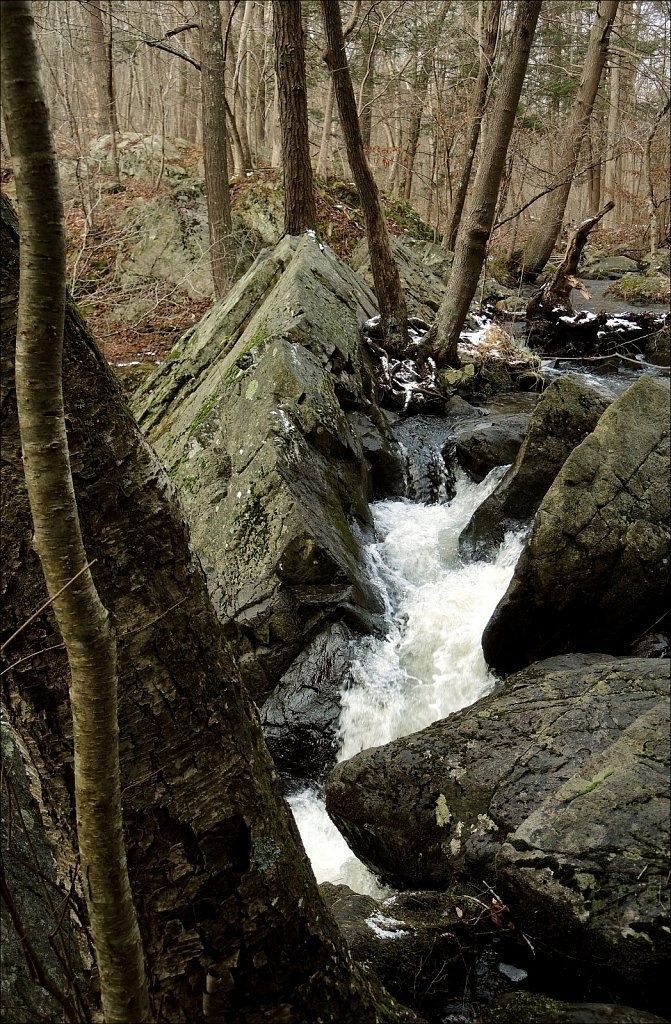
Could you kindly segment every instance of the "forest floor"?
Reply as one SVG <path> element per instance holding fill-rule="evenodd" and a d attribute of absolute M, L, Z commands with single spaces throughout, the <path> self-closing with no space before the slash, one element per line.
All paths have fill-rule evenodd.
<path fill-rule="evenodd" d="M 182 333 L 201 319 L 212 303 L 211 297 L 195 299 L 185 291 L 149 276 L 139 288 L 147 308 L 141 315 L 129 320 L 127 310 L 131 296 L 122 288 L 117 270 L 126 246 L 132 243 L 125 225 L 125 215 L 132 205 L 170 193 L 170 185 L 136 177 L 124 177 L 119 185 L 108 176 L 101 175 L 96 181 L 97 195 L 93 227 L 87 224 L 82 204 L 75 189 L 65 190 L 68 285 L 105 357 L 113 365 L 163 362 Z M 356 188 L 351 181 L 315 179 L 315 188 L 319 234 L 340 258 L 347 261 L 359 240 L 365 236 L 365 224 Z M 381 193 L 390 233 L 440 242 L 407 201 Z M 261 168 L 231 183 L 232 205 L 249 203 L 261 183 L 281 183 L 281 172 L 270 168 Z M 600 231 L 599 247 L 610 252 L 635 249 L 640 240 L 633 229 L 625 234 L 610 235 L 606 230 Z M 505 283 L 505 237 L 490 251 L 490 272 Z M 3 176 L 3 186 L 15 201 L 14 184 L 11 173 Z M 523 230 L 518 237 L 518 243 L 524 243 Z M 132 300 L 137 301 L 139 291 L 133 291 Z"/>
<path fill-rule="evenodd" d="M 96 209 L 94 231 L 88 230 L 81 203 L 74 199 L 65 203 L 68 250 L 68 284 L 108 362 L 114 365 L 138 362 L 162 362 L 181 334 L 201 319 L 213 302 L 209 297 L 197 301 L 184 291 L 148 278 L 144 291 L 152 300 L 150 309 L 136 320 L 129 322 L 122 312 L 129 298 L 122 288 L 114 271 L 124 242 L 124 212 L 138 199 L 150 200 L 171 191 L 168 186 L 128 177 L 115 187 L 111 179 L 102 183 L 101 200 Z M 356 189 L 351 182 L 316 180 L 315 187 L 319 233 L 340 258 L 347 260 L 360 239 L 365 237 L 365 225 Z M 433 235 L 408 202 L 393 197 L 382 196 L 390 234 L 433 239 Z M 263 169 L 232 183 L 231 194 L 232 204 L 248 202 L 259 182 L 280 181 L 280 173 L 272 169 Z"/>

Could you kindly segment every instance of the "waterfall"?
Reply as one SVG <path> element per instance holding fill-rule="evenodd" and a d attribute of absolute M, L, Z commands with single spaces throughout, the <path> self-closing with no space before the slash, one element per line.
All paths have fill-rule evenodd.
<path fill-rule="evenodd" d="M 494 681 L 485 664 L 480 645 L 482 632 L 510 580 L 524 541 L 524 531 L 508 534 L 493 560 L 462 564 L 457 539 L 477 507 L 494 488 L 508 467 L 494 469 L 482 483 L 476 485 L 461 472 L 457 473 L 455 498 L 448 504 L 425 504 L 399 500 L 380 501 L 372 506 L 376 539 L 365 548 L 371 574 L 380 590 L 387 610 L 388 632 L 384 638 L 366 637 L 361 642 L 353 666 L 354 684 L 342 695 L 339 760 L 345 760 L 364 748 L 379 745 L 418 730 L 476 701 L 492 689 Z M 310 788 L 292 795 L 289 801 L 318 881 L 344 882 L 356 891 L 380 895 L 378 883 L 353 854 L 328 817 L 320 794 Z"/>

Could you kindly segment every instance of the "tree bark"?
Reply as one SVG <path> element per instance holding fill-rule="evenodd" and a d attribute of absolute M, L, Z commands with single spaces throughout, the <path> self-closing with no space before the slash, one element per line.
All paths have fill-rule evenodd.
<path fill-rule="evenodd" d="M 233 240 L 227 152 L 226 102 L 224 93 L 225 67 L 219 0 L 199 0 L 199 18 L 201 42 L 201 79 L 204 169 L 208 216 L 211 265 L 215 299 L 220 299 L 229 291 L 233 261 Z"/>
<path fill-rule="evenodd" d="M 365 155 L 354 93 L 346 56 L 339 2 L 335 0 L 321 0 L 327 47 L 324 59 L 331 72 L 350 166 L 360 196 L 366 224 L 369 251 L 377 301 L 381 316 L 381 324 L 386 347 L 403 355 L 408 348 L 407 309 L 398 270 L 390 245 L 384 213 L 375 181 Z"/>
<path fill-rule="evenodd" d="M 34 541 L 69 660 L 77 831 L 85 893 L 98 966 L 105 1021 L 135 1023 L 151 1020 L 142 945 L 130 887 L 122 826 L 117 707 L 116 643 L 108 612 L 101 602 L 90 571 L 82 538 L 70 464 L 61 379 L 65 297 L 65 242 L 63 213 L 55 150 L 41 81 L 31 4 L 25 0 L 7 0 L 2 6 L 2 91 L 8 135 L 15 161 L 21 232 L 20 283 L 16 345 L 16 399 L 26 484 L 34 530 Z"/>
<path fill-rule="evenodd" d="M 556 180 L 564 182 L 549 192 L 539 216 L 541 226 L 528 242 L 524 257 L 524 277 L 533 280 L 546 264 L 560 235 L 563 219 L 585 134 L 588 128 L 594 102 L 607 56 L 611 29 L 617 12 L 619 0 L 600 0 L 595 21 L 591 29 L 581 82 L 565 127 L 564 142 L 557 163 Z"/>
<path fill-rule="evenodd" d="M 438 366 L 458 365 L 458 340 L 484 264 L 486 249 L 494 220 L 500 181 L 503 170 L 542 0 L 519 0 L 508 48 L 508 57 L 492 112 L 487 148 L 482 153 L 476 176 L 467 220 L 458 235 L 452 271 L 436 322 L 425 342 L 433 345 L 433 356 Z"/>
<path fill-rule="evenodd" d="M 308 229 L 316 230 L 316 207 L 314 197 L 308 133 L 307 94 L 303 29 L 301 15 L 301 3 L 294 0 L 276 0 L 273 4 L 276 74 L 282 144 L 282 162 L 284 174 L 284 230 L 286 234 L 297 235 Z"/>
<path fill-rule="evenodd" d="M 111 134 L 111 153 L 114 179 L 119 182 L 119 168 L 116 135 L 119 131 L 117 115 L 112 54 L 112 43 L 111 20 L 109 33 L 107 39 L 103 17 L 102 0 L 98 3 L 85 3 L 89 21 L 92 68 L 96 90 L 98 109 L 99 135 Z"/>
<path fill-rule="evenodd" d="M 480 45 L 480 58 L 478 74 L 473 91 L 470 114 L 471 122 L 468 138 L 466 158 L 450 214 L 450 222 L 444 238 L 445 249 L 453 250 L 462 215 L 476 151 L 480 135 L 482 120 L 484 113 L 499 29 L 501 6 L 501 0 L 490 0 L 485 8 Z"/>

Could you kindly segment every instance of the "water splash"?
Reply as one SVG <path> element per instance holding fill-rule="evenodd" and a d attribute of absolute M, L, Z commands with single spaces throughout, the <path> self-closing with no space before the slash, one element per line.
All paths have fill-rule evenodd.
<path fill-rule="evenodd" d="M 345 760 L 363 749 L 406 735 L 473 703 L 492 689 L 495 680 L 486 667 L 480 645 L 482 632 L 507 587 L 523 545 L 524 533 L 508 534 L 493 560 L 464 564 L 459 557 L 458 538 L 476 508 L 494 488 L 508 467 L 499 467 L 478 485 L 459 473 L 456 498 L 449 504 L 424 505 L 405 501 L 382 501 L 372 506 L 377 538 L 366 550 L 371 575 L 377 583 L 386 606 L 389 628 L 386 638 L 364 638 L 353 667 L 354 683 L 343 695 L 339 730 L 341 745 L 338 760 Z M 353 855 L 331 822 L 316 790 L 304 790 L 289 800 L 318 881 L 344 882 L 357 891 L 380 895 L 376 881 Z"/>

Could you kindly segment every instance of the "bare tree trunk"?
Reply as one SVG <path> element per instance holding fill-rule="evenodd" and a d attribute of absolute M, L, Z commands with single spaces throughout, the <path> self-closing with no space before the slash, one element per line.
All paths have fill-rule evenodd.
<path fill-rule="evenodd" d="M 199 0 L 199 18 L 201 42 L 201 88 L 202 96 L 204 168 L 208 215 L 211 264 L 215 299 L 223 298 L 230 286 L 233 257 L 232 250 L 232 225 L 227 156 L 226 104 L 224 92 L 225 68 L 219 0 Z"/>
<path fill-rule="evenodd" d="M 114 83 L 114 72 L 112 56 L 112 39 L 111 18 L 109 32 L 106 36 L 101 3 L 86 3 L 89 20 L 92 67 L 97 97 L 99 134 L 111 134 L 111 153 L 114 179 L 119 182 L 119 169 L 116 136 L 118 129 Z M 109 18 L 109 8 L 106 16 Z"/>
<path fill-rule="evenodd" d="M 608 52 L 609 38 L 620 0 L 601 0 L 598 6 L 597 15 L 591 30 L 581 82 L 565 127 L 563 146 L 557 164 L 556 178 L 563 183 L 548 194 L 539 217 L 541 226 L 527 244 L 524 261 L 524 276 L 533 280 L 546 264 L 559 237 L 563 219 L 582 145 L 589 123 L 597 91 Z"/>
<path fill-rule="evenodd" d="M 335 98 L 333 79 L 329 76 L 324 114 L 324 121 L 319 153 L 316 168 L 316 174 L 322 177 L 326 177 L 331 164 L 331 140 L 334 100 Z M 361 6 L 361 0 L 355 0 L 350 17 L 343 29 L 343 37 L 346 41 L 356 27 L 359 18 Z"/>
<path fill-rule="evenodd" d="M 509 44 L 507 60 L 492 113 L 487 146 L 483 152 L 476 175 L 468 217 L 458 235 L 452 272 L 434 327 L 424 341 L 434 344 L 434 358 L 438 366 L 458 365 L 457 346 L 461 330 L 470 306 L 485 259 L 486 249 L 494 219 L 500 183 L 535 30 L 542 0 L 519 0 Z"/>
<path fill-rule="evenodd" d="M 408 346 L 407 309 L 400 279 L 388 236 L 386 220 L 375 181 L 365 156 L 354 92 L 347 62 L 339 4 L 338 0 L 321 0 L 321 4 L 327 44 L 325 59 L 332 75 L 348 159 L 360 196 L 366 224 L 369 252 L 376 296 L 381 315 L 382 329 L 387 347 L 392 351 L 405 352 Z"/>
<path fill-rule="evenodd" d="M 334 97 L 334 88 L 332 80 L 329 78 L 327 89 L 326 100 L 324 110 L 324 120 L 319 152 L 316 167 L 316 174 L 324 179 L 327 175 L 331 160 L 331 137 L 333 117 Z"/>
<path fill-rule="evenodd" d="M 480 44 L 480 61 L 478 74 L 473 91 L 470 114 L 471 122 L 468 139 L 466 158 L 450 214 L 450 222 L 444 238 L 444 245 L 449 250 L 453 250 L 463 211 L 474 159 L 480 135 L 482 120 L 485 108 L 499 28 L 501 7 L 501 0 L 490 0 L 485 7 Z"/>
<path fill-rule="evenodd" d="M 279 103 L 279 116 L 282 139 L 282 162 L 284 174 L 284 230 L 286 234 L 297 235 L 308 229 L 316 229 L 316 212 L 311 169 L 308 130 L 304 43 L 300 3 L 293 0 L 275 0 L 273 7 L 273 20 L 276 54 L 276 73 Z"/>
<path fill-rule="evenodd" d="M 602 218 L 615 207 L 614 201 L 610 200 L 597 214 L 582 221 L 578 228 L 571 233 L 563 260 L 559 266 L 538 292 L 531 297 L 527 305 L 527 315 L 528 319 L 554 314 L 555 319 L 559 306 L 563 310 L 572 311 L 570 298 L 572 289 L 583 287 L 576 275 L 583 250 L 591 232 Z"/>
<path fill-rule="evenodd" d="M 20 281 L 16 350 L 16 397 L 26 482 L 34 528 L 34 541 L 69 661 L 78 839 L 86 899 L 98 965 L 104 1014 L 107 1022 L 145 1022 L 151 1020 L 141 939 L 130 889 L 122 824 L 118 726 L 116 642 L 109 617 L 94 585 L 82 538 L 70 464 L 61 382 L 65 299 L 65 245 L 63 212 L 51 126 L 40 80 L 31 4 L 25 0 L 7 0 L 2 5 L 2 91 L 9 141 L 15 159 L 21 230 Z"/>
<path fill-rule="evenodd" d="M 664 117 L 668 114 L 671 107 L 671 100 L 667 100 L 666 104 L 656 119 L 646 138 L 644 157 L 644 174 L 646 186 L 646 199 L 649 219 L 650 239 L 650 257 L 653 262 L 656 257 L 658 238 L 658 225 L 657 206 L 655 201 L 654 192 L 651 155 L 652 151 L 652 144 L 656 133 Z"/>

